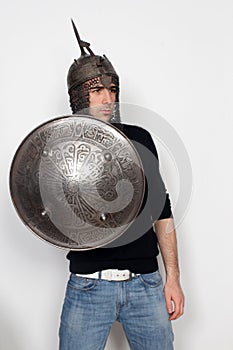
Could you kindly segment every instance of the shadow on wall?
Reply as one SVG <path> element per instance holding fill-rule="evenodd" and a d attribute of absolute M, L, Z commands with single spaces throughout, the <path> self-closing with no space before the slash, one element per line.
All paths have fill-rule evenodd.
<path fill-rule="evenodd" d="M 125 335 L 121 325 L 119 322 L 115 322 L 112 327 L 110 333 L 105 349 L 106 350 L 129 350 L 129 346 Z"/>

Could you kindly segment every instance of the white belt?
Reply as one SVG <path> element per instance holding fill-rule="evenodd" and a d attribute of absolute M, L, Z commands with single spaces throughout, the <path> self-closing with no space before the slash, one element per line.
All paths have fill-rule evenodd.
<path fill-rule="evenodd" d="M 111 281 L 122 281 L 131 280 L 131 279 L 139 274 L 132 273 L 132 272 L 128 270 L 108 269 L 107 270 L 99 271 L 94 273 L 88 274 L 76 274 L 76 276 L 84 277 L 86 278 L 101 279 Z"/>

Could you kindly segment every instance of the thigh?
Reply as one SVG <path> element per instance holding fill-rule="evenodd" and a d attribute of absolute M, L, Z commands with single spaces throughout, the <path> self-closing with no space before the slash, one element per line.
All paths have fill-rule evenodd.
<path fill-rule="evenodd" d="M 155 272 L 150 274 L 145 274 L 133 279 L 128 285 L 127 296 L 127 304 L 122 310 L 120 319 L 132 350 L 173 350 L 173 334 L 171 324 L 167 310 L 164 295 L 162 279 L 159 270 Z"/>
<path fill-rule="evenodd" d="M 73 274 L 71 274 L 67 287 L 61 318 L 59 334 L 60 340 L 60 350 L 100 350 L 104 348 L 111 326 L 115 319 L 114 305 L 113 303 L 112 292 L 103 284 L 99 280 L 80 277 Z M 111 299 L 109 296 L 110 293 Z"/>

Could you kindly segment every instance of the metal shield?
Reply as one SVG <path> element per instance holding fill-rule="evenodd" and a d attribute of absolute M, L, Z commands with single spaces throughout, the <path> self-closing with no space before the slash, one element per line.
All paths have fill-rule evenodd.
<path fill-rule="evenodd" d="M 113 241 L 125 232 L 135 219 L 139 211 L 143 200 L 145 183 L 143 168 L 139 155 L 134 147 L 124 134 L 110 124 L 84 115 L 74 115 L 57 118 L 47 122 L 34 130 L 23 140 L 16 153 L 12 163 L 10 175 L 10 192 L 15 207 L 22 221 L 39 237 L 56 246 L 73 250 L 85 250 L 99 247 Z"/>

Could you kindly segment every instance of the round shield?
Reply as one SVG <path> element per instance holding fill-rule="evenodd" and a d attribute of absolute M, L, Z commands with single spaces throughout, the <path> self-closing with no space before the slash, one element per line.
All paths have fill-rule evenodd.
<path fill-rule="evenodd" d="M 15 207 L 22 221 L 39 237 L 56 246 L 73 250 L 84 250 L 96 248 L 111 242 L 124 233 L 129 227 L 137 216 L 143 200 L 145 183 L 141 160 L 135 148 L 122 132 L 108 123 L 84 115 L 55 118 L 38 127 L 27 136 L 18 148 L 12 163 L 10 175 L 10 186 L 11 196 Z"/>

